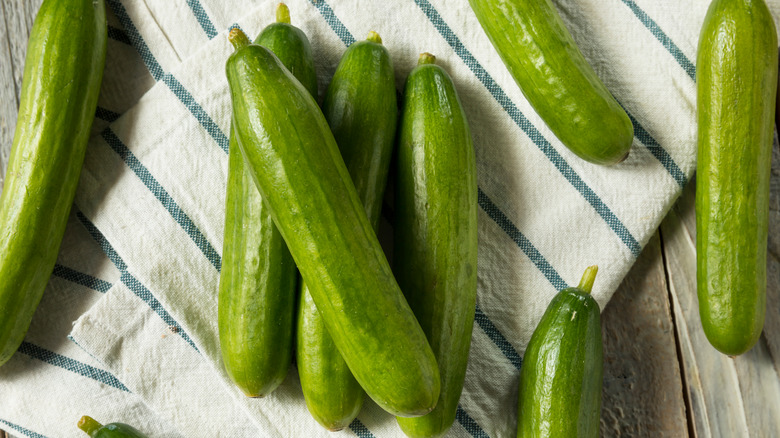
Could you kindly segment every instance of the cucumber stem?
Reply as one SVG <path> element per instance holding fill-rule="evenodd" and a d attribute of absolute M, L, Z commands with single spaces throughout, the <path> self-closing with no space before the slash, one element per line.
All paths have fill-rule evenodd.
<path fill-rule="evenodd" d="M 373 30 L 368 33 L 367 40 L 381 45 L 382 44 L 382 40 L 379 34 Z"/>
<path fill-rule="evenodd" d="M 434 64 L 436 60 L 435 56 L 427 52 L 423 52 L 425 53 L 420 54 L 418 61 L 418 65 L 430 64 Z"/>
<path fill-rule="evenodd" d="M 77 427 L 85 432 L 91 436 L 98 430 L 104 426 L 92 418 L 85 415 L 78 421 Z"/>
<path fill-rule="evenodd" d="M 250 41 L 244 32 L 240 29 L 236 27 L 231 30 L 228 37 L 229 40 L 236 50 L 238 50 L 246 46 L 250 45 Z"/>
<path fill-rule="evenodd" d="M 284 23 L 291 24 L 290 16 L 290 12 L 288 6 L 284 3 L 279 3 L 276 9 L 276 21 L 279 23 Z"/>
<path fill-rule="evenodd" d="M 594 265 L 587 268 L 584 273 L 578 286 L 578 288 L 587 293 L 591 293 L 592 288 L 595 280 L 596 275 L 598 271 L 598 266 Z"/>

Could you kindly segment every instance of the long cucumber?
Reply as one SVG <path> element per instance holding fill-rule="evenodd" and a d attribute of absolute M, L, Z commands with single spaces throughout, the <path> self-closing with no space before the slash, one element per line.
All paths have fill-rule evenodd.
<path fill-rule="evenodd" d="M 45 0 L 41 6 L 30 35 L 24 70 L 19 113 L 5 183 L 0 200 L 0 366 L 10 358 L 22 342 L 55 264 L 78 183 L 97 102 L 105 61 L 107 33 L 105 6 L 102 0 Z"/>
<path fill-rule="evenodd" d="M 582 54 L 562 20 L 551 0 L 470 0 L 470 4 L 485 32 L 530 104 L 560 141 L 579 157 L 597 164 L 614 164 L 626 158 L 633 141 L 633 126 L 628 116 L 611 94 Z"/>
<path fill-rule="evenodd" d="M 262 397 L 273 391 L 285 378 L 291 361 L 294 336 L 295 299 L 297 279 L 297 269 L 285 242 L 274 223 L 253 181 L 235 137 L 231 132 L 230 144 L 222 270 L 220 276 L 218 320 L 222 358 L 229 376 L 248 397 Z M 315 97 L 317 93 L 317 82 L 310 45 L 302 31 L 290 24 L 289 8 L 281 3 L 277 8 L 277 22 L 266 27 L 255 41 L 272 51 L 288 69 L 303 83 L 308 84 L 308 90 Z"/>
<path fill-rule="evenodd" d="M 763 0 L 714 0 L 709 7 L 700 36 L 697 65 L 698 123 L 698 153 L 696 198 L 697 240 L 697 286 L 700 314 L 705 334 L 712 345 L 724 354 L 737 355 L 746 352 L 757 342 L 763 328 L 766 306 L 766 267 L 770 177 L 778 69 L 777 38 L 773 19 Z"/>
<path fill-rule="evenodd" d="M 323 111 L 373 229 L 377 231 L 393 145 L 397 114 L 396 89 L 391 59 L 378 34 L 371 32 L 366 40 L 351 45 L 344 54 L 329 86 L 323 104 Z M 302 283 L 299 309 L 296 356 L 301 384 L 309 411 L 316 420 L 330 431 L 346 428 L 358 414 L 363 403 L 364 392 L 352 374 L 327 331 L 324 320 L 317 310 L 306 284 Z"/>
<path fill-rule="evenodd" d="M 419 65 L 410 72 L 406 82 L 400 128 L 396 186 L 394 236 L 394 270 L 397 280 L 425 333 L 437 359 L 441 380 L 441 391 L 437 406 L 430 414 L 416 418 L 397 418 L 400 426 L 409 437 L 438 437 L 447 432 L 454 420 L 465 377 L 475 311 L 477 276 L 477 185 L 475 155 L 469 127 L 454 85 L 445 70 L 434 64 L 435 58 L 427 53 L 420 56 Z"/>
<path fill-rule="evenodd" d="M 234 29 L 229 36 L 236 49 L 227 62 L 226 71 L 231 92 L 235 133 L 261 194 L 270 207 L 273 219 L 284 238 L 331 336 L 353 374 L 369 396 L 391 414 L 406 416 L 419 416 L 430 412 L 438 400 L 440 384 L 436 360 L 422 330 L 399 288 L 364 210 L 329 127 L 314 99 L 266 48 L 251 44 L 240 29 Z"/>

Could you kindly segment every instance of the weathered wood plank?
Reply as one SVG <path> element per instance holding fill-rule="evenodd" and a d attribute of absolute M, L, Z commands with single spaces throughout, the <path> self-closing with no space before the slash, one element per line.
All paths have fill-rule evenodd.
<path fill-rule="evenodd" d="M 695 200 L 695 183 L 692 182 L 662 224 L 661 231 L 670 289 L 672 295 L 677 334 L 680 344 L 684 373 L 696 437 L 780 436 L 780 381 L 766 342 L 766 335 L 773 330 L 767 327 L 759 345 L 749 352 L 736 358 L 731 358 L 716 351 L 708 342 L 701 326 L 696 293 Z"/>
<path fill-rule="evenodd" d="M 650 240 L 602 314 L 604 350 L 604 378 L 601 435 L 607 437 L 688 437 L 688 428 L 682 382 L 672 321 L 660 239 L 657 232 Z"/>

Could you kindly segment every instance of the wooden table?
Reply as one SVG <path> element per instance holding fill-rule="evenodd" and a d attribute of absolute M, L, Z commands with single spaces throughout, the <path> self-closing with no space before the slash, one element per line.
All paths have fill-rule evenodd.
<path fill-rule="evenodd" d="M 650 241 L 603 313 L 603 330 L 605 365 L 601 434 L 605 437 L 743 437 L 780 437 L 780 386 L 775 357 L 780 357 L 780 263 L 780 152 L 776 145 L 774 150 L 770 228 L 768 310 L 765 332 L 757 346 L 745 355 L 733 359 L 716 352 L 705 339 L 700 325 L 695 294 L 695 245 L 694 182 L 690 183 Z M 25 50 L 33 18 L 42 0 L 0 0 L 0 187 L 3 179 L 16 119 Z"/>

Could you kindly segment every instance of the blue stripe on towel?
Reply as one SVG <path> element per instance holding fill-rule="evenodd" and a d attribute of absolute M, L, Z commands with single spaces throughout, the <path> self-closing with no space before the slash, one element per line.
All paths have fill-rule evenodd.
<path fill-rule="evenodd" d="M 83 273 L 62 265 L 56 264 L 52 273 L 53 275 L 69 281 L 86 287 L 102 293 L 107 292 L 112 286 L 112 284 L 106 281 L 96 277 Z"/>

